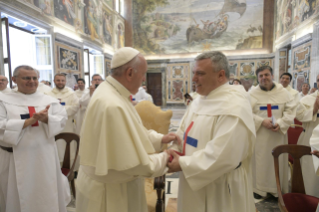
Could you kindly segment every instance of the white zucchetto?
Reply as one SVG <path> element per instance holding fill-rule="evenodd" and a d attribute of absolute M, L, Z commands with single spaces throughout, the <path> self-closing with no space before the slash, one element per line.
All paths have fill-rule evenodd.
<path fill-rule="evenodd" d="M 125 47 L 121 48 L 117 51 L 115 53 L 112 59 L 111 64 L 111 69 L 113 69 L 121 66 L 127 63 L 133 59 L 136 56 L 140 53 L 139 51 L 133 48 L 129 47 Z"/>

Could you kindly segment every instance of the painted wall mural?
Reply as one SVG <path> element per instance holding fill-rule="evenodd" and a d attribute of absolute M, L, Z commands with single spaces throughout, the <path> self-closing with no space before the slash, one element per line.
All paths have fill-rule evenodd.
<path fill-rule="evenodd" d="M 190 64 L 188 63 L 179 63 L 175 64 L 167 64 L 166 87 L 166 102 L 169 103 L 183 103 L 184 101 L 184 95 L 185 93 L 189 93 L 191 88 L 191 78 Z"/>
<path fill-rule="evenodd" d="M 168 54 L 181 53 L 200 52 L 212 50 L 230 50 L 241 49 L 262 48 L 263 20 L 263 0 L 171 0 L 155 0 L 151 2 L 147 0 L 133 0 L 133 33 L 134 47 L 147 54 Z"/>
<path fill-rule="evenodd" d="M 293 49 L 292 50 L 292 74 L 293 78 L 292 82 L 293 88 L 299 91 L 301 91 L 302 84 L 305 83 L 309 83 L 309 74 L 311 67 L 311 62 L 310 64 L 311 58 L 311 54 L 312 42 L 308 42 L 304 44 Z"/>
<path fill-rule="evenodd" d="M 58 0 L 16 0 L 24 3 L 26 5 L 30 5 L 31 8 L 37 7 L 41 9 L 41 15 L 45 16 L 57 22 L 67 28 L 74 27 L 75 31 L 82 36 L 99 44 L 106 44 L 113 47 L 114 50 L 125 45 L 124 40 L 125 40 L 124 31 L 125 33 L 124 20 L 114 9 L 114 4 L 113 0 Z"/>
<path fill-rule="evenodd" d="M 277 39 L 286 33 L 297 27 L 299 25 L 306 20 L 318 15 L 319 9 L 319 1 L 317 0 L 276 0 L 277 18 L 276 23 L 276 39 Z"/>

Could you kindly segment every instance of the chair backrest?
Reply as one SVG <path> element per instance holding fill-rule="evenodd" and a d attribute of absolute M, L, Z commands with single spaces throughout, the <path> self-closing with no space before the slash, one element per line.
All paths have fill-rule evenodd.
<path fill-rule="evenodd" d="M 70 169 L 70 173 L 72 173 L 74 169 L 76 160 L 78 155 L 80 141 L 80 137 L 77 134 L 73 133 L 63 132 L 65 133 L 61 133 L 55 136 L 55 141 L 59 140 L 60 139 L 64 140 L 66 142 L 66 146 L 63 163 L 61 168 L 63 168 Z M 72 141 L 76 141 L 77 145 L 75 157 L 73 163 L 71 167 L 70 163 L 70 145 Z"/>
<path fill-rule="evenodd" d="M 290 127 L 287 132 L 288 138 L 288 144 L 297 144 L 299 137 L 303 131 L 305 129 L 302 127 L 302 123 L 296 119 L 294 119 L 294 127 Z"/>
<path fill-rule="evenodd" d="M 278 193 L 281 193 L 281 191 L 279 173 L 279 163 L 278 159 L 279 155 L 283 153 L 287 153 L 291 155 L 294 159 L 293 170 L 291 186 L 291 192 L 294 193 L 300 193 L 305 194 L 305 190 L 304 185 L 302 173 L 300 161 L 300 158 L 305 155 L 310 155 L 311 149 L 309 146 L 299 145 L 290 144 L 288 145 L 280 145 L 276 147 L 272 150 L 272 154 L 274 158 L 275 172 L 276 179 L 277 185 L 277 189 Z"/>

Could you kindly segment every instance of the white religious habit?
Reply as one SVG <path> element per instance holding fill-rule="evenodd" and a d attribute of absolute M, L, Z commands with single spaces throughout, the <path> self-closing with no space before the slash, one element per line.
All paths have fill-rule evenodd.
<path fill-rule="evenodd" d="M 136 99 L 133 101 L 136 101 L 138 103 L 145 100 L 148 100 L 149 98 L 147 93 L 143 87 L 139 87 L 138 91 L 134 96 L 133 94 L 133 99 Z"/>
<path fill-rule="evenodd" d="M 297 144 L 302 145 L 310 146 L 310 138 L 312 134 L 314 129 L 319 123 L 319 113 L 313 114 L 314 105 L 316 98 L 318 95 L 318 90 L 313 93 L 308 95 L 301 99 L 297 110 L 296 117 L 298 120 L 302 122 L 302 126 L 304 130 L 300 135 L 299 139 Z M 306 194 L 313 196 L 319 197 L 319 176 L 316 175 L 313 168 L 314 166 L 312 158 L 308 157 L 301 157 L 301 164 L 303 176 L 304 183 Z"/>
<path fill-rule="evenodd" d="M 77 96 L 74 91 L 71 90 L 67 87 L 65 87 L 61 90 L 56 89 L 58 88 L 53 88 L 47 95 L 51 96 L 59 100 L 60 104 L 65 107 L 68 117 L 68 119 L 66 124 L 65 127 L 62 132 L 69 132 L 74 133 L 74 117 L 77 112 L 79 109 L 79 100 Z M 65 151 L 66 144 L 65 141 L 60 139 L 56 142 L 58 149 L 58 151 L 60 162 L 63 162 Z M 71 160 L 72 165 L 75 157 L 77 145 L 75 141 L 74 140 L 71 144 L 71 152 L 70 156 Z M 79 165 L 75 166 L 75 170 L 77 170 Z"/>
<path fill-rule="evenodd" d="M 266 196 L 268 192 L 277 197 L 277 191 L 274 167 L 273 157 L 271 153 L 274 148 L 279 145 L 288 144 L 287 130 L 293 122 L 296 114 L 296 102 L 289 92 L 280 84 L 273 82 L 276 85 L 269 91 L 265 91 L 261 89 L 259 85 L 254 88 L 250 91 L 251 99 L 251 104 L 253 111 L 257 137 L 256 140 L 255 150 L 253 158 L 253 180 L 254 192 L 262 196 Z M 279 158 L 280 174 L 280 180 L 283 192 L 288 193 L 288 157 L 286 154 L 282 154 Z M 263 119 L 272 119 L 273 116 L 280 128 L 278 132 L 274 132 L 262 126 Z"/>
<path fill-rule="evenodd" d="M 291 87 L 289 84 L 286 88 L 288 91 L 293 97 L 297 103 L 298 103 L 300 99 L 299 96 L 299 92 Z"/>
<path fill-rule="evenodd" d="M 61 172 L 55 140 L 54 136 L 62 131 L 65 125 L 67 118 L 66 112 L 56 99 L 37 92 L 33 94 L 26 95 L 19 92 L 11 92 L 9 95 L 0 93 L 0 147 L 0 181 L 0 211 L 15 212 L 38 212 L 42 211 L 49 212 L 66 212 L 66 206 L 71 200 L 68 180 Z M 51 105 L 48 111 L 48 124 L 39 121 L 31 126 L 22 129 L 25 121 L 34 113 L 44 110 L 47 105 Z M 8 147 L 13 149 L 13 153 L 3 149 L 3 147 Z"/>
<path fill-rule="evenodd" d="M 303 98 L 305 96 L 307 96 L 307 93 L 306 95 L 301 92 L 299 94 L 299 100 Z"/>
<path fill-rule="evenodd" d="M 6 94 L 7 93 L 13 92 L 12 91 L 10 88 L 6 87 L 5 89 L 1 91 L 0 89 L 0 93 L 1 92 Z"/>
<path fill-rule="evenodd" d="M 50 86 L 46 85 L 43 83 L 38 83 L 38 86 L 37 91 L 38 91 L 42 93 L 49 93 L 52 89 Z"/>
<path fill-rule="evenodd" d="M 227 83 L 210 92 L 207 96 L 198 96 L 189 107 L 181 122 L 177 134 L 183 137 L 184 141 L 178 151 L 186 154 L 178 159 L 181 167 L 178 196 L 178 212 L 203 212 L 224 211 L 255 212 L 252 184 L 251 157 L 253 153 L 256 136 L 253 121 L 253 116 L 250 104 L 249 95 L 242 86 L 232 86 Z"/>
<path fill-rule="evenodd" d="M 154 177 L 163 175 L 167 170 L 166 166 L 167 160 L 167 153 L 153 154 L 161 149 L 161 142 L 163 135 L 151 130 L 146 130 L 138 114 L 130 100 L 131 93 L 121 84 L 111 76 L 107 76 L 107 80 L 100 84 L 92 97 L 86 113 L 81 134 L 80 158 L 81 157 L 79 174 L 77 180 L 77 197 L 76 206 L 77 212 L 148 212 L 147 207 L 144 186 L 144 177 Z"/>
<path fill-rule="evenodd" d="M 318 152 L 319 150 L 319 125 L 314 128 L 316 129 L 314 129 L 310 139 L 310 143 L 311 151 L 317 150 Z M 317 156 L 313 155 L 312 156 L 314 172 L 318 177 L 319 175 L 319 158 Z M 316 211 L 317 212 L 319 212 L 319 204 Z M 314 186 L 317 187 L 318 187 L 318 185 Z"/>
<path fill-rule="evenodd" d="M 80 107 L 78 111 L 75 116 L 75 133 L 79 135 L 81 130 L 83 120 L 85 115 L 87 105 L 82 105 L 81 102 L 79 103 Z M 75 92 L 79 100 L 82 99 L 80 98 L 91 91 L 89 89 L 85 89 L 81 90 L 79 89 L 75 91 Z"/>

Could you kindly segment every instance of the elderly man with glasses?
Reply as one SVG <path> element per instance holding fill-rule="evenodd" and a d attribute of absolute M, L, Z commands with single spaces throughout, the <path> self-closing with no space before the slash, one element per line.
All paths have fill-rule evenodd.
<path fill-rule="evenodd" d="M 35 69 L 29 66 L 19 66 L 14 71 L 12 79 L 18 86 L 18 90 L 14 91 L 7 95 L 0 92 L 0 211 L 12 211 L 16 212 L 25 211 L 55 211 L 66 212 L 66 206 L 70 200 L 70 192 L 68 182 L 65 176 L 61 173 L 54 136 L 62 131 L 65 125 L 67 118 L 65 109 L 60 105 L 58 100 L 37 91 L 38 83 L 38 75 Z"/>
<path fill-rule="evenodd" d="M 10 93 L 11 91 L 11 89 L 7 87 L 8 81 L 7 77 L 6 77 L 2 75 L 0 75 L 0 92 L 5 93 Z"/>

